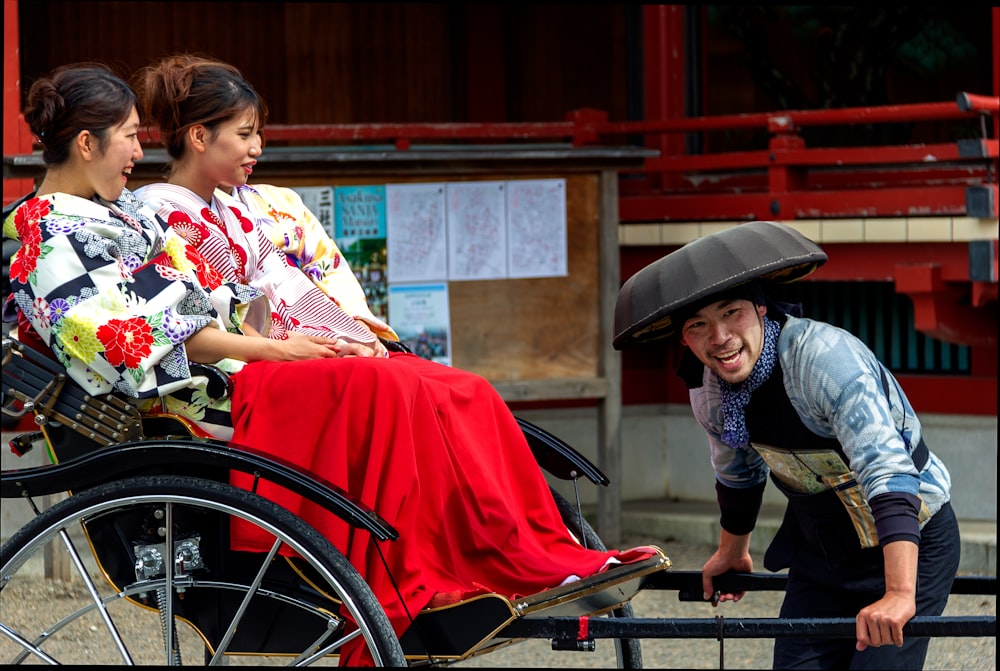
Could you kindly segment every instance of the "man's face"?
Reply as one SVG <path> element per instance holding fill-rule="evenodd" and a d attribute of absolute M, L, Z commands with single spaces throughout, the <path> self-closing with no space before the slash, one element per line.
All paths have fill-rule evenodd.
<path fill-rule="evenodd" d="M 766 306 L 757 306 L 745 299 L 725 299 L 707 305 L 686 320 L 681 329 L 681 342 L 690 349 L 695 356 L 721 379 L 733 384 L 741 383 L 748 378 L 761 353 L 763 345 L 763 317 L 766 312 Z"/>

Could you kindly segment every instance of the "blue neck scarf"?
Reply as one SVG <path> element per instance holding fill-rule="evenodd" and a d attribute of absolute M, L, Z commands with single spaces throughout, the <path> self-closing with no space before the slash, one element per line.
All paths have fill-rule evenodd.
<path fill-rule="evenodd" d="M 745 409 L 751 398 L 752 393 L 771 376 L 777 357 L 777 341 L 781 326 L 764 315 L 764 335 L 762 351 L 748 378 L 741 383 L 732 384 L 720 379 L 721 405 L 723 416 L 723 431 L 720 437 L 724 443 L 733 448 L 745 447 L 749 445 L 749 435 L 745 419 Z"/>

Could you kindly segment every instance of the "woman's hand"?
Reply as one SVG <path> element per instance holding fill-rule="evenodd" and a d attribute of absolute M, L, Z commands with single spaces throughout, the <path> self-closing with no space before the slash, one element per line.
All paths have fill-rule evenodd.
<path fill-rule="evenodd" d="M 297 334 L 296 337 L 292 337 L 282 340 L 271 340 L 265 339 L 265 342 L 274 344 L 274 353 L 270 356 L 266 356 L 266 360 L 279 361 L 290 361 L 321 358 L 331 358 L 342 356 L 339 345 L 342 341 L 335 341 L 328 338 L 316 336 Z"/>
<path fill-rule="evenodd" d="M 387 349 L 374 333 L 368 329 L 374 339 L 372 344 L 359 343 L 338 338 L 334 341 L 327 341 L 335 343 L 336 356 L 341 357 L 374 357 L 383 358 L 387 356 Z M 290 329 L 287 333 L 289 339 L 293 338 L 310 337 Z M 368 328 L 368 326 L 363 320 L 357 320 L 357 323 Z"/>
<path fill-rule="evenodd" d="M 332 358 L 340 356 L 338 341 L 316 336 L 302 336 L 281 340 L 230 333 L 210 326 L 201 329 L 185 341 L 187 357 L 192 361 L 203 363 L 214 363 L 225 358 L 229 358 L 248 362 L 257 361 L 289 361 L 320 358 Z"/>
<path fill-rule="evenodd" d="M 311 338 L 313 342 L 328 346 L 334 352 L 334 356 L 341 357 L 386 357 L 386 350 L 383 344 L 377 339 L 372 346 L 339 339 L 334 340 L 322 337 L 312 336 L 293 331 L 288 331 L 288 340 L 307 340 Z"/>
<path fill-rule="evenodd" d="M 186 340 L 187 355 L 190 360 L 203 363 L 214 363 L 224 358 L 230 358 L 248 362 L 257 361 L 291 361 L 320 358 L 385 356 L 385 349 L 377 339 L 372 346 L 348 341 L 298 333 L 286 339 L 281 340 L 230 333 L 211 327 L 205 327 Z"/>
<path fill-rule="evenodd" d="M 385 357 L 386 350 L 380 341 L 376 340 L 372 346 L 359 343 L 350 342 L 339 339 L 335 342 L 336 344 L 337 356 L 344 357 Z"/>

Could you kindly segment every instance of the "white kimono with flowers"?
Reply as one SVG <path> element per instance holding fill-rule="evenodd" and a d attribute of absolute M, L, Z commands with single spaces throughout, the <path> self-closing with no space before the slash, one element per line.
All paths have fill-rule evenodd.
<path fill-rule="evenodd" d="M 11 261 L 12 298 L 39 337 L 66 368 L 70 377 L 92 395 L 117 391 L 134 398 L 144 410 L 161 401 L 167 410 L 179 412 L 221 438 L 227 438 L 226 402 L 211 401 L 204 392 L 205 377 L 191 375 L 184 342 L 202 327 L 237 331 L 247 318 L 266 333 L 267 305 L 260 293 L 249 287 L 225 282 L 188 243 L 160 226 L 152 212 L 126 190 L 115 204 L 60 193 L 28 198 L 4 221 L 4 234 L 20 241 L 21 246 Z M 233 373 L 242 363 L 225 359 L 216 365 Z"/>

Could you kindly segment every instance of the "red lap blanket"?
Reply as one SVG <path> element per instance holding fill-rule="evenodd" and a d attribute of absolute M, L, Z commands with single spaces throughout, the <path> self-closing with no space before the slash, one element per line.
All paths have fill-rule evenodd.
<path fill-rule="evenodd" d="M 262 483 L 257 491 L 291 510 L 329 539 L 360 572 L 384 608 L 398 635 L 427 604 L 444 605 L 476 594 L 493 592 L 512 597 L 536 593 L 559 585 L 568 577 L 593 575 L 620 553 L 585 549 L 566 531 L 544 478 L 517 423 L 496 391 L 481 377 L 406 354 L 394 354 L 388 359 L 358 358 L 251 363 L 235 376 L 232 409 L 235 431 L 233 442 L 279 456 L 350 492 L 397 529 L 401 538 L 381 544 L 390 570 L 406 604 L 403 608 L 369 532 L 354 529 L 332 514 L 277 487 Z M 271 544 L 241 525 L 234 527 L 234 549 L 266 551 Z M 251 476 L 234 475 L 234 483 L 249 489 Z"/>

